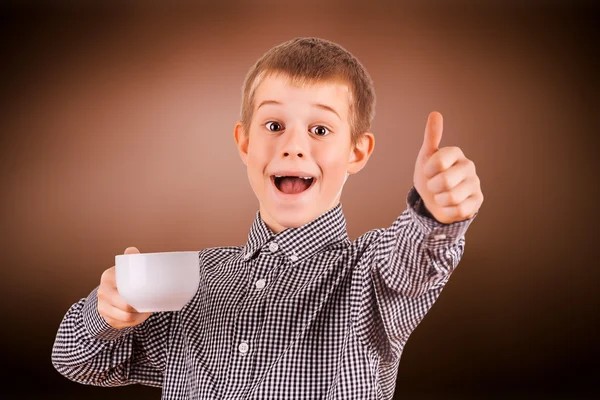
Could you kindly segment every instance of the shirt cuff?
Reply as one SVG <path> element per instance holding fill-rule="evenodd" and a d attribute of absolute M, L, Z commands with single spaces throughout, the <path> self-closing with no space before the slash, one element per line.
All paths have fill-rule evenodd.
<path fill-rule="evenodd" d="M 98 313 L 98 302 L 97 295 L 98 287 L 96 287 L 88 296 L 82 309 L 84 325 L 92 338 L 103 340 L 115 340 L 129 333 L 134 327 L 129 327 L 121 329 L 116 329 L 109 325 L 103 317 Z"/>
<path fill-rule="evenodd" d="M 408 193 L 407 200 L 408 211 L 419 230 L 424 236 L 423 245 L 427 248 L 433 249 L 446 248 L 455 244 L 464 237 L 469 226 L 477 214 L 466 220 L 454 222 L 450 224 L 445 224 L 438 221 L 432 216 L 426 208 L 422 199 L 413 186 Z"/>

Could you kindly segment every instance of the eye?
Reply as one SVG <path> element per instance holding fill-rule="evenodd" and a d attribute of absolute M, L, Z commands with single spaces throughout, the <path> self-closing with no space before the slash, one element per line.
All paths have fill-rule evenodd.
<path fill-rule="evenodd" d="M 324 136 L 330 133 L 329 129 L 323 126 L 316 126 L 310 129 L 310 131 L 314 134 L 318 136 Z"/>
<path fill-rule="evenodd" d="M 268 130 L 274 132 L 278 132 L 283 129 L 283 128 L 280 123 L 274 121 L 270 121 L 265 124 L 265 125 Z"/>

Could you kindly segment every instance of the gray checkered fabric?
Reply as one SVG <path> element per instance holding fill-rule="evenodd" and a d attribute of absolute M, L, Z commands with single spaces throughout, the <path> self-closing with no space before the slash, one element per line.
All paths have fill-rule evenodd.
<path fill-rule="evenodd" d="M 155 313 L 137 327 L 115 330 L 98 314 L 96 289 L 70 307 L 59 326 L 52 352 L 52 364 L 62 375 L 78 383 L 102 386 L 138 384 L 162 387 L 162 399 L 392 399 L 401 355 L 408 338 L 437 299 L 464 252 L 466 230 L 474 218 L 445 226 L 423 214 L 419 196 L 413 188 L 409 191 L 406 209 L 389 228 L 371 230 L 353 241 L 349 240 L 341 204 L 304 226 L 273 234 L 257 213 L 245 245 L 199 250 L 200 287 L 195 297 L 179 312 Z"/>

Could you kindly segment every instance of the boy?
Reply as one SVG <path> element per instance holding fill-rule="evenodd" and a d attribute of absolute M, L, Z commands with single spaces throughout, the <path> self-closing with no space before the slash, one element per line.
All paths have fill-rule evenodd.
<path fill-rule="evenodd" d="M 473 163 L 456 147 L 439 148 L 442 132 L 441 114 L 431 113 L 426 125 L 424 140 L 415 164 L 414 187 L 409 190 L 406 209 L 389 228 L 372 230 L 350 242 L 339 198 L 348 175 L 357 173 L 365 166 L 374 148 L 374 136 L 370 131 L 375 99 L 372 82 L 361 64 L 348 52 L 334 43 L 314 38 L 297 38 L 270 49 L 250 70 L 244 84 L 241 121 L 235 125 L 234 138 L 259 205 L 246 245 L 205 249 L 199 252 L 201 284 L 195 297 L 180 312 L 138 313 L 118 296 L 113 266 L 104 272 L 98 287 L 70 308 L 59 327 L 52 354 L 53 366 L 66 377 L 80 383 L 103 386 L 141 384 L 162 387 L 162 399 L 392 399 L 401 354 L 408 338 L 436 300 L 464 252 L 466 230 L 480 208 L 483 197 Z M 139 252 L 130 247 L 124 253 Z"/>

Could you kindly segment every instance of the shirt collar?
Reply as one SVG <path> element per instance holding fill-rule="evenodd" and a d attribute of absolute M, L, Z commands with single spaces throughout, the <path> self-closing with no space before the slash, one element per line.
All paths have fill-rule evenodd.
<path fill-rule="evenodd" d="M 275 235 L 261 218 L 259 210 L 257 212 L 249 233 L 247 242 L 244 249 L 244 259 L 249 261 L 260 249 L 273 247 L 272 243 L 276 243 L 276 251 L 271 250 L 274 254 L 278 253 L 284 256 L 293 263 L 299 262 L 322 250 L 330 245 L 347 239 L 346 222 L 340 203 L 310 222 L 297 228 L 289 228 Z"/>

